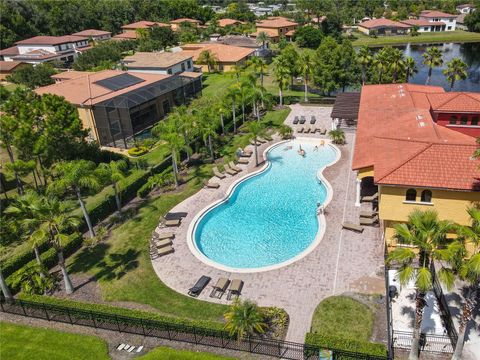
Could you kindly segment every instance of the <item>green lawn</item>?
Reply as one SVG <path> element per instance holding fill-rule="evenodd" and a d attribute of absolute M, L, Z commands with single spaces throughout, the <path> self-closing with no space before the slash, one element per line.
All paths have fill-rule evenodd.
<path fill-rule="evenodd" d="M 210 166 L 205 166 L 198 168 L 191 168 L 188 175 L 189 179 L 180 192 L 161 195 L 157 198 L 146 201 L 134 217 L 113 230 L 109 238 L 91 250 L 84 248 L 69 259 L 69 270 L 74 273 L 87 273 L 96 277 L 100 285 L 103 298 L 108 301 L 130 301 L 150 305 L 159 310 L 161 314 L 185 318 L 207 320 L 221 322 L 227 307 L 193 299 L 170 289 L 159 280 L 152 267 L 149 252 L 149 243 L 152 232 L 158 224 L 160 218 L 174 206 L 195 193 L 203 186 L 202 180 L 211 176 Z"/>
<path fill-rule="evenodd" d="M 322 301 L 317 307 L 313 316 L 311 328 L 311 333 L 320 333 L 341 338 L 346 338 L 358 340 L 370 341 L 372 331 L 374 316 L 369 307 L 351 298 L 343 296 L 333 296 Z"/>
<path fill-rule="evenodd" d="M 234 358 L 222 356 L 210 353 L 189 351 L 172 349 L 167 347 L 158 347 L 151 351 L 147 354 L 137 358 L 140 360 L 204 360 L 234 360 Z"/>
<path fill-rule="evenodd" d="M 354 46 L 361 46 L 365 45 L 372 46 L 377 46 L 394 44 L 417 43 L 432 43 L 455 42 L 480 42 L 480 33 L 469 32 L 460 30 L 456 30 L 458 31 L 430 33 L 422 33 L 418 36 L 404 35 L 380 36 L 376 38 L 371 37 L 358 32 L 353 33 L 358 39 L 352 42 Z"/>
<path fill-rule="evenodd" d="M 0 359 L 19 360 L 27 359 L 44 360 L 65 360 L 74 359 L 78 360 L 85 359 L 85 360 L 94 359 L 98 360 L 105 359 L 109 359 L 107 345 L 104 341 L 96 337 L 69 333 L 48 329 L 26 326 L 15 325 L 10 323 L 0 322 Z"/>

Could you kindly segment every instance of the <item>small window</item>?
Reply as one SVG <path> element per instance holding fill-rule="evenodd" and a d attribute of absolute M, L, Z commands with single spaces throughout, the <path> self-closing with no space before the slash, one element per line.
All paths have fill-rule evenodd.
<path fill-rule="evenodd" d="M 185 64 L 183 63 L 181 63 L 181 66 L 182 72 L 185 71 Z"/>
<path fill-rule="evenodd" d="M 468 116 L 464 116 L 466 115 L 462 116 L 461 117 L 461 125 L 467 125 L 468 121 Z"/>
<path fill-rule="evenodd" d="M 191 62 L 189 59 L 187 62 L 187 67 L 190 68 L 191 68 L 192 64 L 191 66 Z"/>
<path fill-rule="evenodd" d="M 417 193 L 415 189 L 408 189 L 406 193 L 406 201 L 416 201 L 416 197 Z"/>
<path fill-rule="evenodd" d="M 172 69 L 171 68 L 167 70 L 167 73 L 171 75 L 172 73 Z"/>
<path fill-rule="evenodd" d="M 450 117 L 450 119 L 449 123 L 452 124 L 456 124 L 457 122 L 457 116 L 453 115 Z"/>
<path fill-rule="evenodd" d="M 471 125 L 478 126 L 479 118 L 478 116 L 474 116 L 473 118 L 472 116 Z"/>
<path fill-rule="evenodd" d="M 421 202 L 430 203 L 431 203 L 432 196 L 432 192 L 429 190 L 423 190 L 421 194 Z"/>

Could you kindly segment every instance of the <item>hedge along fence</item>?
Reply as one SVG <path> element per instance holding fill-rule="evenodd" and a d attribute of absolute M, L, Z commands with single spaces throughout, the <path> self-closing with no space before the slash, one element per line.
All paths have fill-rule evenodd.
<path fill-rule="evenodd" d="M 329 349 L 336 349 L 375 356 L 387 356 L 387 349 L 384 344 L 376 343 L 372 343 L 364 341 L 359 341 L 354 339 L 342 338 L 320 333 L 306 333 L 305 344 L 316 346 Z"/>

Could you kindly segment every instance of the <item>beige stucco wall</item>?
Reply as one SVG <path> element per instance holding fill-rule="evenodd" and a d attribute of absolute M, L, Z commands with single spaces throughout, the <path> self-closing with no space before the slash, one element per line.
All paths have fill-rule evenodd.
<path fill-rule="evenodd" d="M 92 110 L 89 108 L 85 108 L 77 107 L 78 114 L 84 128 L 85 129 L 89 130 L 89 133 L 92 138 L 98 141 L 99 137 L 95 126 L 93 114 Z"/>

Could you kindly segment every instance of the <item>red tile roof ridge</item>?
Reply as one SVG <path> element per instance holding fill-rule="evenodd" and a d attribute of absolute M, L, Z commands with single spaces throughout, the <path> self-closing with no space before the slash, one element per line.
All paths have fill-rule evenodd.
<path fill-rule="evenodd" d="M 451 92 L 447 93 L 440 93 L 444 95 L 449 95 L 451 96 L 446 96 L 447 99 L 445 101 L 435 105 L 435 109 L 431 103 L 433 110 L 437 109 L 441 109 L 443 106 L 449 103 L 460 96 L 466 96 L 479 103 L 480 103 L 480 99 L 475 96 L 473 96 L 473 94 L 477 94 L 479 93 L 465 92 Z M 429 95 L 436 95 L 434 94 L 428 94 L 427 97 L 427 98 L 431 104 L 429 97 L 428 96 Z M 462 111 L 458 109 L 455 111 L 461 112 L 463 112 Z"/>

